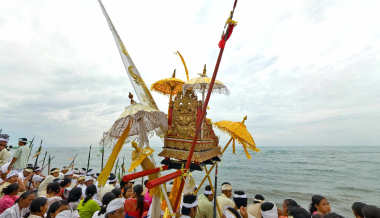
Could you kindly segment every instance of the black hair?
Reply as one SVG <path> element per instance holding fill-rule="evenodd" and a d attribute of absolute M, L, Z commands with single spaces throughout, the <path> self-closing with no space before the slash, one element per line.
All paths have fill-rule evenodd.
<path fill-rule="evenodd" d="M 57 201 L 51 204 L 46 214 L 47 214 L 46 218 L 52 218 L 51 215 L 51 214 L 56 212 L 62 205 L 67 205 L 68 203 L 66 201 L 62 200 L 58 201 Z"/>
<path fill-rule="evenodd" d="M 233 199 L 235 204 L 237 207 L 238 208 L 243 207 L 241 206 L 246 207 L 247 207 L 247 198 L 236 198 L 234 197 Z M 235 191 L 234 194 L 237 195 L 245 195 L 245 192 L 243 191 Z"/>
<path fill-rule="evenodd" d="M 367 205 L 362 208 L 362 213 L 365 218 L 380 218 L 380 208 L 377 207 L 372 205 Z"/>
<path fill-rule="evenodd" d="M 205 187 L 205 191 L 211 191 L 211 187 L 212 186 L 208 185 Z M 204 194 L 207 198 L 209 196 L 205 194 Z"/>
<path fill-rule="evenodd" d="M 317 209 L 315 205 L 319 205 L 322 200 L 325 199 L 326 199 L 326 198 L 320 195 L 313 195 L 312 198 L 311 205 L 310 203 L 310 207 L 309 211 L 311 215 L 312 214 L 316 211 L 317 211 Z"/>
<path fill-rule="evenodd" d="M 95 185 L 93 184 L 91 185 L 86 188 L 85 195 L 86 195 L 84 201 L 83 200 L 82 205 L 83 205 L 89 200 L 97 193 L 97 189 Z"/>
<path fill-rule="evenodd" d="M 136 195 L 137 201 L 137 206 L 136 210 L 139 211 L 139 216 L 143 216 L 142 215 L 144 211 L 144 196 L 142 195 L 143 191 L 143 186 L 141 185 L 136 185 L 134 186 L 133 187 L 133 191 Z"/>
<path fill-rule="evenodd" d="M 106 210 L 106 209 L 108 205 L 112 200 L 116 198 L 116 196 L 111 192 L 109 192 L 105 194 L 102 199 L 102 205 L 100 210 L 97 215 L 99 216 L 103 214 L 105 214 Z"/>
<path fill-rule="evenodd" d="M 150 180 L 145 180 L 144 182 L 144 186 L 146 186 L 146 185 L 149 181 Z"/>
<path fill-rule="evenodd" d="M 68 203 L 72 202 L 76 202 L 81 198 L 82 194 L 82 189 L 78 187 L 76 187 L 72 189 L 69 194 L 68 199 L 67 198 Z"/>
<path fill-rule="evenodd" d="M 233 212 L 233 216 L 234 214 L 236 218 L 241 218 L 241 216 L 238 211 L 234 208 L 230 207 L 228 207 L 227 210 L 231 212 L 232 214 Z"/>
<path fill-rule="evenodd" d="M 47 186 L 47 193 L 54 193 L 56 194 L 60 193 L 60 185 L 58 183 L 54 182 L 53 183 L 49 183 Z"/>
<path fill-rule="evenodd" d="M 264 202 L 263 204 L 262 202 L 261 209 L 263 211 L 268 211 L 273 209 L 274 205 L 272 202 Z"/>
<path fill-rule="evenodd" d="M 232 184 L 228 182 L 223 182 L 221 185 L 222 186 L 227 184 L 230 185 Z"/>
<path fill-rule="evenodd" d="M 47 199 L 43 197 L 39 197 L 35 199 L 31 202 L 30 208 L 30 212 L 32 213 L 43 212 L 41 211 L 41 207 L 42 207 L 47 204 Z"/>
<path fill-rule="evenodd" d="M 60 187 L 62 187 L 62 188 L 71 183 L 72 180 L 69 178 L 64 178 L 60 183 Z"/>
<path fill-rule="evenodd" d="M 111 192 L 117 197 L 121 197 L 121 189 L 119 188 L 114 188 Z"/>
<path fill-rule="evenodd" d="M 336 213 L 332 212 L 330 213 L 329 213 L 325 215 L 324 214 L 324 218 L 344 218 L 344 217 Z"/>
<path fill-rule="evenodd" d="M 196 201 L 197 197 L 196 195 L 191 194 L 187 194 L 183 196 L 183 203 L 186 203 L 191 204 Z M 190 215 L 191 209 L 192 208 L 187 208 L 182 206 L 181 210 L 181 214 L 184 215 Z"/>
<path fill-rule="evenodd" d="M 5 195 L 9 195 L 18 190 L 19 188 L 19 187 L 18 183 L 13 183 L 9 185 L 2 190 L 2 193 Z"/>
<path fill-rule="evenodd" d="M 22 200 L 28 198 L 31 194 L 35 194 L 35 191 L 27 191 L 23 193 L 22 193 L 20 197 L 14 202 L 17 203 L 18 203 Z"/>
<path fill-rule="evenodd" d="M 311 216 L 309 212 L 305 209 L 297 205 L 298 206 L 292 206 L 288 205 L 288 211 L 287 209 L 288 216 L 293 216 L 293 218 L 310 218 Z"/>
<path fill-rule="evenodd" d="M 295 200 L 291 199 L 285 199 L 284 202 L 287 206 L 287 208 L 294 207 L 301 207 L 299 205 Z"/>
<path fill-rule="evenodd" d="M 360 202 L 354 202 L 352 205 L 352 210 L 354 213 L 356 215 L 364 218 L 364 216 L 362 212 L 362 209 L 366 206 L 368 206 L 364 203 Z"/>
<path fill-rule="evenodd" d="M 252 202 L 254 203 L 260 203 L 265 200 L 264 196 L 260 194 L 256 194 L 254 198 L 255 199 L 257 199 Z M 256 201 L 256 200 L 260 200 L 261 201 Z"/>

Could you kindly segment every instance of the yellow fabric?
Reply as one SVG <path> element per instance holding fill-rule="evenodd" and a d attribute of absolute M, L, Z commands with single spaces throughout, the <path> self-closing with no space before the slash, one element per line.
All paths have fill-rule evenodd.
<path fill-rule="evenodd" d="M 186 74 L 187 81 L 189 81 L 189 74 L 187 66 L 183 57 L 179 51 L 175 52 L 177 53 L 181 60 L 184 66 Z"/>
<path fill-rule="evenodd" d="M 158 81 L 152 84 L 151 89 L 152 90 L 158 92 L 162 94 L 168 95 L 172 94 L 173 95 L 177 94 L 177 93 L 182 91 L 182 87 L 184 83 L 185 82 L 181 80 L 176 78 L 167 78 Z"/>
<path fill-rule="evenodd" d="M 246 155 L 249 160 L 251 157 L 248 152 L 247 149 L 248 148 L 256 152 L 257 152 L 261 151 L 257 148 L 253 138 L 251 134 L 249 133 L 245 124 L 246 116 L 245 116 L 242 122 L 222 121 L 220 121 L 213 124 L 219 129 L 225 132 L 230 135 L 233 139 L 233 152 L 235 151 L 234 146 L 235 148 L 235 140 L 237 140 L 243 147 Z"/>
<path fill-rule="evenodd" d="M 129 120 L 127 127 L 125 129 L 115 145 L 109 158 L 104 168 L 100 174 L 97 180 L 100 187 L 103 187 L 106 183 L 114 165 L 116 159 L 128 135 L 132 125 L 132 120 Z"/>
<path fill-rule="evenodd" d="M 129 172 L 131 172 L 143 162 L 147 157 L 151 155 L 154 151 L 152 148 L 148 147 L 147 147 L 143 149 L 141 154 L 138 155 L 140 156 L 137 156 L 135 160 L 134 159 L 128 171 Z M 133 142 L 131 143 L 136 143 L 134 142 Z"/>

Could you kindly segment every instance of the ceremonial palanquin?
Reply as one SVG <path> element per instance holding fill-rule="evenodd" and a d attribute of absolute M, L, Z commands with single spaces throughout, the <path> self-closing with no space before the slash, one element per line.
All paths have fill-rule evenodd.
<path fill-rule="evenodd" d="M 167 158 L 173 158 L 179 160 L 186 160 L 188 156 L 196 131 L 196 124 L 197 120 L 200 116 L 202 108 L 202 103 L 191 89 L 188 89 L 183 92 L 178 93 L 174 101 L 170 103 L 169 114 L 169 124 L 167 133 L 165 137 L 164 147 L 162 152 L 158 155 Z M 192 162 L 200 163 L 213 158 L 221 154 L 220 148 L 218 145 L 218 139 L 215 135 L 210 120 L 206 118 L 202 126 L 200 136 L 196 143 L 194 153 L 192 158 Z"/>

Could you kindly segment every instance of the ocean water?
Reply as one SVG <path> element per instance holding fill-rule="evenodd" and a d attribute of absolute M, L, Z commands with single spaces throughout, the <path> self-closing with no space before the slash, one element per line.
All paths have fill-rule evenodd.
<path fill-rule="evenodd" d="M 223 157 L 218 169 L 218 185 L 226 181 L 230 182 L 235 190 L 244 190 L 251 199 L 257 193 L 265 195 L 266 200 L 273 201 L 280 207 L 284 199 L 291 198 L 295 200 L 304 207 L 308 209 L 312 194 L 320 194 L 326 196 L 330 202 L 332 210 L 347 217 L 353 217 L 350 207 L 354 201 L 360 201 L 380 206 L 380 146 L 307 146 L 287 147 L 283 146 L 273 147 L 260 147 L 261 152 L 253 154 L 253 158 L 249 161 L 245 156 L 244 152 L 238 145 L 236 154 L 232 154 L 231 149 L 227 150 Z M 70 158 L 77 154 L 76 167 L 87 167 L 88 147 L 73 147 L 63 146 L 47 148 L 48 152 L 55 157 L 51 167 L 61 167 L 70 164 Z M 101 159 L 100 148 L 92 147 L 90 167 L 100 172 Z M 131 152 L 131 145 L 125 145 L 120 154 L 120 164 L 124 156 L 126 168 L 130 167 Z M 198 185 L 204 174 L 199 172 L 192 172 Z M 113 148 L 106 148 L 105 161 Z M 158 154 L 160 147 L 154 147 Z M 157 162 L 163 158 L 155 157 Z"/>

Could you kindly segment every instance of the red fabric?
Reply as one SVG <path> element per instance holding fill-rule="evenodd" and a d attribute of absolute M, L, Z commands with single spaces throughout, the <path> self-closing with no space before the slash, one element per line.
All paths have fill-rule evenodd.
<path fill-rule="evenodd" d="M 172 116 L 173 106 L 171 106 L 169 107 L 168 120 L 168 125 L 171 126 L 172 122 Z"/>
<path fill-rule="evenodd" d="M 131 217 L 138 218 L 142 218 L 144 213 L 145 212 L 149 210 L 149 203 L 146 201 L 144 201 L 144 209 L 142 215 L 141 213 L 141 217 L 139 214 L 140 214 L 138 210 L 137 212 L 137 199 L 133 198 L 130 198 L 125 201 L 124 206 L 125 214 Z"/>
<path fill-rule="evenodd" d="M 7 209 L 13 206 L 14 202 L 18 199 L 18 196 L 16 195 L 4 195 L 0 200 L 0 214 L 4 212 Z"/>
<path fill-rule="evenodd" d="M 232 33 L 235 26 L 234 24 L 229 24 L 227 28 L 227 31 L 226 32 L 222 37 L 218 45 L 220 49 L 221 48 L 224 48 L 227 40 L 229 39 Z"/>

